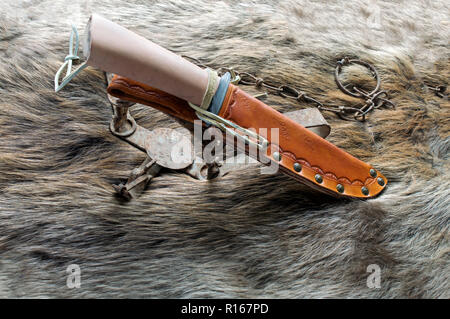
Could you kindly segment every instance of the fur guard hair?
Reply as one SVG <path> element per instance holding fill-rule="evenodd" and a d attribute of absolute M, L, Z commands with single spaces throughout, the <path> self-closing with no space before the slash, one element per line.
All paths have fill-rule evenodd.
<path fill-rule="evenodd" d="M 448 98 L 439 98 L 424 85 L 447 85 L 450 77 L 448 1 L 277 1 L 273 0 L 237 1 L 123 1 L 5 0 L 0 10 L 0 297 L 34 297 L 245 298 L 263 297 L 284 298 L 450 298 L 449 264 L 450 170 L 449 160 L 450 112 Z M 343 121 L 331 113 L 323 113 L 333 128 L 328 140 L 384 172 L 390 183 L 379 198 L 368 200 L 338 200 L 303 186 L 283 175 L 261 175 L 257 164 L 239 168 L 224 177 L 207 182 L 198 181 L 183 173 L 165 170 L 153 180 L 140 198 L 127 203 L 114 196 L 111 184 L 125 181 L 133 168 L 141 163 L 146 155 L 110 134 L 111 108 L 106 98 L 104 74 L 88 67 L 57 95 L 53 90 L 53 77 L 68 52 L 69 25 L 74 22 L 82 35 L 90 13 L 96 12 L 175 52 L 199 58 L 215 67 L 228 66 L 254 73 L 272 82 L 293 84 L 321 101 L 350 105 L 360 102 L 341 93 L 332 78 L 336 61 L 345 56 L 366 60 L 376 67 L 382 79 L 382 88 L 388 91 L 397 106 L 395 110 L 375 110 L 365 123 Z M 138 105 L 131 110 L 138 123 L 148 128 L 179 127 L 177 123 L 152 108 Z M 283 112 L 310 106 L 271 95 L 265 102 Z M 363 68 L 346 68 L 347 79 L 365 88 L 373 84 Z M 69 289 L 66 285 L 68 265 L 77 264 L 81 269 L 81 288 Z M 380 288 L 367 287 L 368 265 L 375 264 L 381 268 Z M 256 93 L 251 87 L 242 86 L 247 92 Z"/>

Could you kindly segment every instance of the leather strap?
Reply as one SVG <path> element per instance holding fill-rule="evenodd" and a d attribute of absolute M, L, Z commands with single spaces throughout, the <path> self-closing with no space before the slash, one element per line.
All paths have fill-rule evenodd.
<path fill-rule="evenodd" d="M 340 196 L 362 198 L 370 198 L 379 194 L 386 187 L 387 179 L 370 165 L 359 160 L 282 114 L 230 83 L 219 116 L 244 128 L 267 129 L 266 133 L 260 132 L 270 143 L 265 155 L 272 161 L 279 163 L 282 172 L 305 184 L 335 196 Z M 132 80 L 115 75 L 107 89 L 109 94 L 121 99 L 148 105 L 185 121 L 192 122 L 197 119 L 195 112 L 185 101 L 169 94 Z M 271 128 L 279 128 L 278 143 L 272 143 Z"/>
<path fill-rule="evenodd" d="M 106 91 L 111 95 L 119 99 L 150 106 L 158 110 L 185 121 L 193 123 L 195 119 L 198 120 L 194 110 L 190 107 L 186 101 L 182 99 L 165 92 L 124 77 L 114 75 Z"/>

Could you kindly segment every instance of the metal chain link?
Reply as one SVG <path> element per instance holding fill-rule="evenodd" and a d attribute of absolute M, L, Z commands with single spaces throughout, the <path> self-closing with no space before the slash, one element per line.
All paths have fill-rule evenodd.
<path fill-rule="evenodd" d="M 335 113 L 341 118 L 345 120 L 354 120 L 364 122 L 368 113 L 374 110 L 382 107 L 395 108 L 395 104 L 389 100 L 387 92 L 380 89 L 380 79 L 376 70 L 372 65 L 364 61 L 346 57 L 337 62 L 335 73 L 335 80 L 340 90 L 344 93 L 364 100 L 363 105 L 358 107 L 352 107 L 340 105 L 323 104 L 323 103 L 292 86 L 287 84 L 277 85 L 265 82 L 267 81 L 248 72 L 241 72 L 231 68 L 225 67 L 221 67 L 217 70 L 219 75 L 230 72 L 233 84 L 237 84 L 252 85 L 259 89 L 266 89 L 274 94 L 278 94 L 279 96 L 300 102 L 313 103 L 320 111 L 326 111 Z M 339 75 L 343 67 L 350 64 L 359 64 L 369 69 L 373 75 L 377 82 L 376 88 L 371 92 L 367 92 L 355 86 L 349 89 L 340 82 Z M 199 66 L 206 68 L 208 66 L 197 59 L 189 56 L 183 56 Z"/>

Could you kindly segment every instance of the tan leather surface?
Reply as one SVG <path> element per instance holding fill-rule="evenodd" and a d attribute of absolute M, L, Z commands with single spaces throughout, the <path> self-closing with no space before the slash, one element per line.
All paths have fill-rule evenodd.
<path fill-rule="evenodd" d="M 362 198 L 373 197 L 383 190 L 387 182 L 386 178 L 377 171 L 377 177 L 371 177 L 370 171 L 373 167 L 359 160 L 322 138 L 306 129 L 297 123 L 255 98 L 246 93 L 234 85 L 230 85 L 228 99 L 225 100 L 219 115 L 245 128 L 267 128 L 267 134 L 260 133 L 271 142 L 270 128 L 279 128 L 279 144 L 270 144 L 267 150 L 267 156 L 273 159 L 273 152 L 279 152 L 282 156 L 280 163 L 286 173 L 302 181 L 306 179 L 314 185 L 326 188 L 334 194 Z M 302 172 L 295 172 L 294 163 L 302 164 Z M 323 179 L 322 183 L 315 182 L 315 174 L 320 174 Z M 344 193 L 339 193 L 336 188 L 338 184 L 344 185 Z M 369 195 L 367 196 L 362 193 L 362 186 L 368 187 Z M 384 180 L 384 186 L 380 186 L 377 181 L 378 176 Z"/>
<path fill-rule="evenodd" d="M 253 128 L 257 130 L 261 128 L 267 128 L 267 133 L 259 132 L 271 142 L 270 128 L 279 128 L 279 144 L 271 143 L 267 150 L 266 156 L 274 161 L 273 152 L 281 153 L 280 170 L 284 173 L 307 185 L 335 196 L 341 196 L 363 198 L 368 198 L 378 195 L 386 186 L 387 180 L 378 170 L 375 178 L 370 175 L 371 166 L 359 160 L 322 138 L 255 98 L 249 95 L 234 85 L 230 84 L 219 115 L 245 128 Z M 197 118 L 194 112 L 186 102 L 169 94 L 132 80 L 119 76 L 115 76 L 108 87 L 108 93 L 116 97 L 126 100 L 148 105 L 181 119 L 191 122 Z M 294 163 L 300 163 L 302 167 L 300 173 L 294 170 Z M 337 184 L 342 184 L 345 190 L 341 193 L 337 191 Z M 319 184 L 315 178 L 316 174 L 320 174 L 323 181 Z M 367 187 L 369 194 L 365 196 L 362 192 L 362 186 Z M 384 185 L 379 185 L 376 178 L 382 178 Z"/>

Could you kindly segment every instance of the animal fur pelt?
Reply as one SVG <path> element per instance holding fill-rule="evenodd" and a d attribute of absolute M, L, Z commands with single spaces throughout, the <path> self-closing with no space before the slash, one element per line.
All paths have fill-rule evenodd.
<path fill-rule="evenodd" d="M 449 1 L 286 1 L 266 0 L 244 1 L 107 1 L 5 0 L 0 9 L 0 297 L 125 297 L 220 298 L 224 297 L 325 298 L 449 298 L 450 138 L 450 110 L 447 97 L 440 98 L 425 86 L 448 85 L 449 73 Z M 104 73 L 88 67 L 57 95 L 53 90 L 53 77 L 67 53 L 71 22 L 82 32 L 92 11 L 114 21 L 175 52 L 196 57 L 214 67 L 229 66 L 256 74 L 272 82 L 293 84 L 321 101 L 351 106 L 360 101 L 341 94 L 333 80 L 335 62 L 345 56 L 362 59 L 375 65 L 382 79 L 382 88 L 389 91 L 396 109 L 374 111 L 365 123 L 344 121 L 329 113 L 323 113 L 332 126 L 330 141 L 382 171 L 391 182 L 379 198 L 364 201 L 335 199 L 299 184 L 284 175 L 261 175 L 258 164 L 237 169 L 222 178 L 203 183 L 182 173 L 165 170 L 152 181 L 141 198 L 127 202 L 114 195 L 112 184 L 125 181 L 132 169 L 141 163 L 146 155 L 110 134 L 108 127 L 112 110 L 106 98 Z M 177 123 L 153 109 L 138 105 L 131 110 L 138 123 L 148 128 L 177 127 Z M 311 106 L 271 95 L 265 102 L 283 112 Z M 347 68 L 347 79 L 365 88 L 374 83 L 363 68 Z M 81 271 L 81 287 L 67 288 L 67 266 L 77 263 Z M 367 284 L 369 264 L 380 266 L 379 288 Z M 251 94 L 257 90 L 243 86 Z"/>

